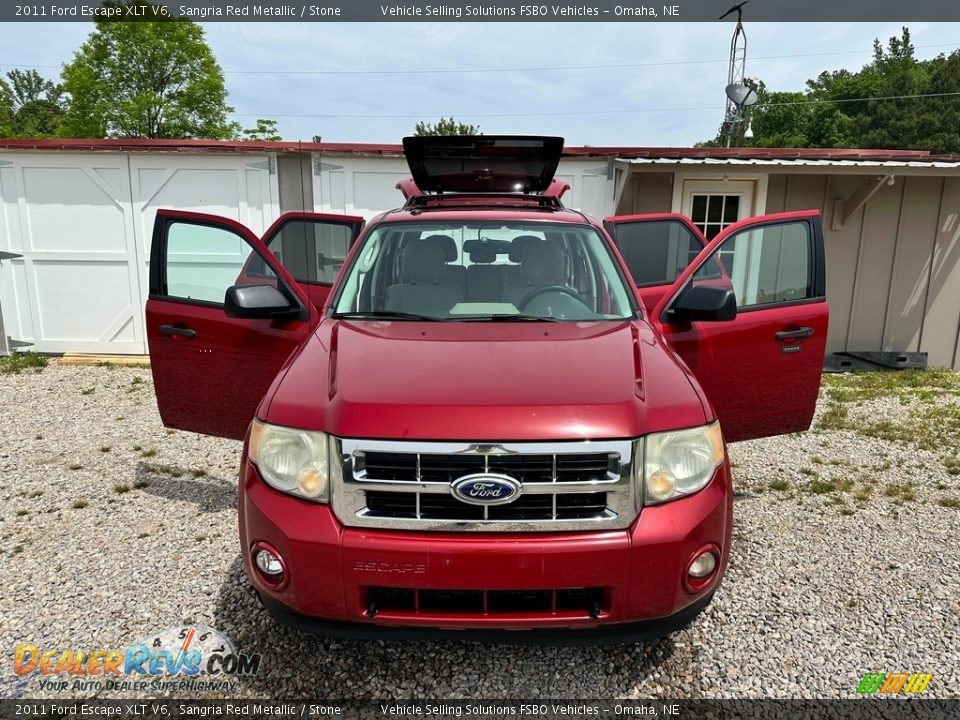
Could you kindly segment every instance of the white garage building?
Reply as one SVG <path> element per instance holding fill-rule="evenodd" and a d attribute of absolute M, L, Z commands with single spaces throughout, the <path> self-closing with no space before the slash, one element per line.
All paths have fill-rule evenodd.
<path fill-rule="evenodd" d="M 261 233 L 284 211 L 299 210 L 353 214 L 368 218 L 403 203 L 395 183 L 409 175 L 400 145 L 138 140 L 0 140 L 0 353 L 21 346 L 43 352 L 145 354 L 144 316 L 151 231 L 156 208 L 164 207 L 226 215 Z M 567 148 L 557 176 L 572 186 L 564 204 L 598 217 L 645 212 L 684 212 L 711 237 L 723 226 L 753 214 L 817 207 L 824 213 L 831 312 L 830 351 L 927 351 L 931 365 L 960 367 L 960 156 L 933 156 L 917 151 L 612 148 Z"/>

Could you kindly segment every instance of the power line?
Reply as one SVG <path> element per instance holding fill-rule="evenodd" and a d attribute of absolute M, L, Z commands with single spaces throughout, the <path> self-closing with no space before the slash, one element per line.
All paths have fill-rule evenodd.
<path fill-rule="evenodd" d="M 306 118 L 335 119 L 422 119 L 426 117 L 445 117 L 449 115 L 459 118 L 502 118 L 580 116 L 677 112 L 689 112 L 722 110 L 723 106 L 712 105 L 708 106 L 660 108 L 641 108 L 523 113 L 493 113 L 489 114 L 451 113 L 447 112 L 440 114 L 421 113 L 415 114 L 317 114 L 295 113 L 288 114 L 266 113 L 231 113 L 237 117 Z M 754 109 L 773 107 L 855 103 L 860 102 L 953 97 L 960 97 L 960 92 L 938 93 L 853 98 L 845 99 L 822 99 L 803 101 L 768 103 L 754 106 Z"/>
<path fill-rule="evenodd" d="M 722 59 L 701 59 L 631 63 L 534 67 L 469 68 L 465 69 L 447 68 L 398 69 L 382 70 L 268 70 L 224 69 L 223 74 L 242 75 L 294 75 L 298 76 L 321 75 L 401 75 L 499 73 L 522 72 L 581 71 L 630 69 L 724 63 L 729 62 L 727 57 Z M 854 55 L 862 54 L 865 50 L 849 50 L 818 53 L 788 54 L 760 56 L 750 57 L 751 61 Z M 60 69 L 61 65 L 40 65 L 5 62 L 0 62 L 0 67 L 8 67 L 28 69 Z M 944 43 L 913 46 L 917 49 L 960 47 L 958 43 Z"/>

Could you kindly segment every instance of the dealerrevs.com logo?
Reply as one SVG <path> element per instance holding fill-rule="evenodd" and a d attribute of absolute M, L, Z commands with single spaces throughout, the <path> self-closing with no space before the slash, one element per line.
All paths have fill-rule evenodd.
<path fill-rule="evenodd" d="M 860 694 L 878 694 L 895 695 L 900 693 L 907 694 L 919 694 L 925 691 L 933 678 L 933 673 L 879 673 L 867 673 L 860 682 L 856 692 Z"/>
<path fill-rule="evenodd" d="M 172 626 L 148 635 L 127 647 L 112 649 L 45 648 L 29 643 L 18 643 L 14 650 L 14 673 L 20 676 L 36 676 L 41 690 L 158 690 L 165 689 L 188 690 L 233 690 L 235 685 L 230 679 L 240 676 L 253 676 L 260 672 L 261 654 L 246 654 L 238 652 L 229 638 L 215 629 L 202 625 Z"/>

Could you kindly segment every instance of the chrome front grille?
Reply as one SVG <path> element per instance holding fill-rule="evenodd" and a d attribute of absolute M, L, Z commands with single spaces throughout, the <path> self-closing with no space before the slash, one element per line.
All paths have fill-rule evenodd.
<path fill-rule="evenodd" d="M 638 509 L 631 481 L 632 443 L 628 441 L 487 444 L 410 442 L 344 439 L 337 442 L 341 472 L 333 473 L 332 502 L 337 517 L 348 526 L 427 530 L 470 531 L 540 531 L 625 528 L 635 519 Z M 471 505 L 451 493 L 451 484 L 459 478 L 481 472 L 509 476 L 521 484 L 520 497 L 504 505 Z"/>

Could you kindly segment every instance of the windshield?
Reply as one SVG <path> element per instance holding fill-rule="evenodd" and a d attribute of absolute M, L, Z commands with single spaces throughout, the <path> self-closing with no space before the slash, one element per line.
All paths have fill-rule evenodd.
<path fill-rule="evenodd" d="M 334 307 L 337 315 L 439 320 L 549 320 L 582 321 L 626 319 L 634 316 L 630 295 L 618 267 L 601 235 L 592 226 L 533 222 L 493 223 L 405 223 L 380 224 L 365 238 L 352 263 Z"/>

